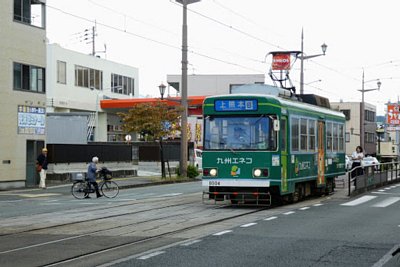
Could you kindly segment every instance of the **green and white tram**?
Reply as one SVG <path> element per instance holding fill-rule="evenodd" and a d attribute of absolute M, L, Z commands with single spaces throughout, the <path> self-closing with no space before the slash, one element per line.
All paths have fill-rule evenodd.
<path fill-rule="evenodd" d="M 203 155 L 203 198 L 217 200 L 229 200 L 233 203 L 262 202 L 270 202 L 272 198 L 277 197 L 292 201 L 296 201 L 308 195 L 330 193 L 334 190 L 334 178 L 345 173 L 345 116 L 341 113 L 327 108 L 273 95 L 251 94 L 232 94 L 228 95 L 207 97 L 203 103 L 204 126 Z"/>

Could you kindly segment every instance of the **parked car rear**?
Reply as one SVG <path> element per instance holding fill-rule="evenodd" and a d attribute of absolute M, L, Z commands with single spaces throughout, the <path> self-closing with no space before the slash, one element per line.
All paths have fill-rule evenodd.
<path fill-rule="evenodd" d="M 350 157 L 346 155 L 345 156 L 345 163 L 346 169 L 347 171 L 351 169 L 352 167 L 352 163 L 353 163 Z"/>
<path fill-rule="evenodd" d="M 363 159 L 361 163 L 362 167 L 366 167 L 370 166 L 375 165 L 374 168 L 376 170 L 380 169 L 379 168 L 379 165 L 380 163 L 377 159 L 376 157 L 368 156 Z"/>

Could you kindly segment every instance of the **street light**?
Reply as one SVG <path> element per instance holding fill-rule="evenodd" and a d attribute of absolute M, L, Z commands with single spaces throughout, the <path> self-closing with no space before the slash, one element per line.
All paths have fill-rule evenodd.
<path fill-rule="evenodd" d="M 380 90 L 381 84 L 382 84 L 380 80 L 379 79 L 375 79 L 367 81 L 364 80 L 364 71 L 363 69 L 362 80 L 362 87 L 361 91 L 359 88 L 358 92 L 359 90 L 362 94 L 361 110 L 360 123 L 360 145 L 365 151 L 365 123 L 364 125 L 365 117 L 365 110 L 364 93 L 376 90 Z M 364 87 L 365 83 L 369 82 L 373 82 L 371 81 L 377 81 L 377 88 L 373 88 L 365 89 Z"/>
<path fill-rule="evenodd" d="M 181 130 L 180 165 L 180 173 L 182 177 L 187 177 L 187 165 L 188 153 L 187 122 L 188 113 L 187 90 L 187 77 L 188 63 L 187 54 L 188 50 L 187 37 L 187 5 L 201 1 L 199 0 L 177 0 L 175 1 L 183 5 L 183 10 L 182 38 L 182 79 L 181 104 L 183 109 L 182 113 L 181 122 Z"/>
<path fill-rule="evenodd" d="M 321 46 L 322 52 L 324 53 L 320 54 L 307 56 L 304 56 L 304 50 L 303 41 L 304 37 L 303 30 L 302 28 L 301 41 L 301 56 L 297 56 L 301 61 L 300 83 L 300 93 L 301 95 L 304 94 L 304 60 L 320 56 L 325 56 L 326 50 L 327 50 L 327 46 L 324 42 Z"/>
<path fill-rule="evenodd" d="M 165 93 L 166 86 L 162 83 L 158 86 L 159 88 L 160 93 L 161 97 L 161 100 L 165 99 L 163 97 Z"/>

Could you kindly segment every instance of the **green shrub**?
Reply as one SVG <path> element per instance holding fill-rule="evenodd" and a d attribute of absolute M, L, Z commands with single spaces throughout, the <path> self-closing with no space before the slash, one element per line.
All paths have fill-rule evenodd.
<path fill-rule="evenodd" d="M 193 165 L 188 165 L 187 170 L 187 177 L 190 178 L 194 178 L 198 176 L 200 174 L 197 168 Z M 181 177 L 180 171 L 180 167 L 181 166 L 177 165 L 176 170 L 176 175 L 179 177 Z"/>

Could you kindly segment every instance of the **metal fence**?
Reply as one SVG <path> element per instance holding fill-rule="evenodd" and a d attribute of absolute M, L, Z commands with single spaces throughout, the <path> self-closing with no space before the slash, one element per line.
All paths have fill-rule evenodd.
<path fill-rule="evenodd" d="M 375 165 L 364 167 L 359 166 L 353 169 L 348 172 L 348 195 L 351 196 L 357 195 L 386 185 L 400 182 L 400 166 L 399 162 L 392 162 L 388 163 L 382 163 Z M 357 171 L 362 174 L 357 176 L 352 177 L 352 173 L 357 173 Z"/>
<path fill-rule="evenodd" d="M 101 143 L 79 144 L 47 144 L 48 154 L 48 163 L 69 163 L 90 162 L 93 156 L 98 156 L 101 162 L 137 162 L 139 161 L 160 162 L 160 147 L 158 142 L 134 142 L 129 144 L 123 143 Z M 164 160 L 169 161 L 178 161 L 180 158 L 180 141 L 163 141 Z M 188 155 L 192 155 L 194 146 L 193 142 L 188 142 Z"/>

